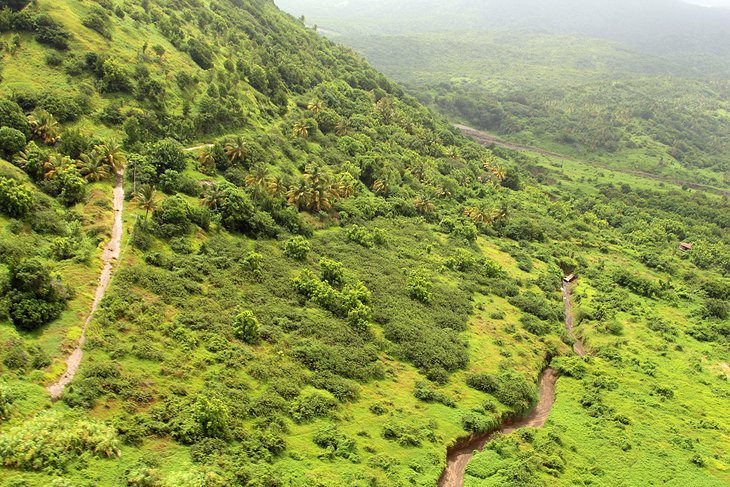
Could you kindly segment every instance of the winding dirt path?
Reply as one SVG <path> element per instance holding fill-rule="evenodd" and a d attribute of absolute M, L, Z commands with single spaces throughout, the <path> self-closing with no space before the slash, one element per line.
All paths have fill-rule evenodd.
<path fill-rule="evenodd" d="M 114 263 L 118 260 L 121 250 L 121 242 L 123 233 L 122 220 L 124 196 L 123 183 L 123 173 L 119 172 L 116 176 L 116 180 L 113 195 L 114 219 L 111 238 L 102 253 L 102 259 L 104 266 L 99 279 L 91 309 L 84 323 L 81 335 L 74 350 L 66 360 L 66 370 L 56 383 L 46 387 L 53 400 L 60 398 L 65 388 L 73 379 L 79 368 L 83 355 L 83 345 L 85 344 L 87 328 L 104 295 L 112 276 Z"/>
<path fill-rule="evenodd" d="M 565 281 L 562 288 L 565 306 L 565 324 L 569 335 L 574 341 L 573 349 L 576 354 L 580 356 L 585 356 L 586 354 L 584 343 L 582 337 L 576 336 L 574 329 L 574 317 L 572 309 L 573 305 L 572 294 L 575 282 L 567 283 Z"/>
<path fill-rule="evenodd" d="M 524 427 L 540 428 L 544 426 L 554 405 L 555 399 L 555 387 L 559 374 L 555 369 L 548 367 L 542 373 L 539 380 L 539 400 L 535 407 L 524 417 L 505 421 L 501 426 L 494 430 L 478 434 L 473 434 L 460 440 L 447 450 L 447 465 L 438 482 L 438 487 L 462 487 L 467 466 L 477 452 L 482 451 L 487 444 L 493 439 L 496 434 L 509 434 Z M 562 288 L 565 305 L 565 324 L 570 336 L 575 339 L 573 350 L 577 355 L 584 356 L 585 352 L 582 338 L 575 336 L 572 307 L 572 293 L 575 283 L 564 283 Z"/>

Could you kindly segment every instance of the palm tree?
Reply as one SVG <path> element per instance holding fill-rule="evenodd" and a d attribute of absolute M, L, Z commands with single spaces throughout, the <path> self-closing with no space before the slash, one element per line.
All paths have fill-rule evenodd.
<path fill-rule="evenodd" d="M 224 149 L 224 151 L 229 160 L 232 165 L 241 164 L 245 161 L 249 154 L 249 150 L 247 142 L 240 136 L 238 136 L 227 143 Z"/>
<path fill-rule="evenodd" d="M 309 194 L 307 182 L 303 179 L 300 179 L 297 183 L 289 188 L 287 192 L 287 199 L 289 204 L 296 205 L 297 207 L 301 207 L 302 203 L 308 204 Z"/>
<path fill-rule="evenodd" d="M 214 175 L 216 170 L 216 164 L 214 152 L 212 147 L 205 147 L 201 152 L 198 157 L 198 166 L 201 173 L 208 175 Z"/>
<path fill-rule="evenodd" d="M 203 205 L 216 212 L 221 206 L 223 202 L 223 191 L 219 184 L 209 184 L 203 193 L 200 201 L 202 205 Z"/>
<path fill-rule="evenodd" d="M 483 163 L 484 169 L 489 172 L 499 181 L 504 180 L 506 176 L 506 172 L 502 166 L 492 157 L 488 157 Z"/>
<path fill-rule="evenodd" d="M 111 168 L 113 173 L 120 173 L 124 168 L 127 161 L 126 157 L 119 144 L 113 139 L 107 143 L 98 145 L 93 149 L 107 165 Z"/>
<path fill-rule="evenodd" d="M 253 187 L 256 192 L 260 194 L 265 192 L 267 184 L 269 178 L 269 174 L 268 170 L 264 164 L 257 164 L 245 178 L 245 184 L 250 187 Z"/>
<path fill-rule="evenodd" d="M 287 179 L 283 177 L 271 177 L 267 182 L 266 187 L 266 191 L 268 195 L 274 198 L 286 196 L 289 186 Z"/>
<path fill-rule="evenodd" d="M 58 121 L 55 118 L 52 114 L 41 108 L 36 108 L 28 117 L 28 121 L 30 125 L 33 136 L 40 139 L 47 145 L 53 145 L 60 141 L 61 135 Z"/>
<path fill-rule="evenodd" d="M 338 136 L 346 136 L 352 132 L 352 124 L 350 118 L 343 118 L 335 125 L 335 134 Z"/>
<path fill-rule="evenodd" d="M 422 214 L 426 214 L 430 213 L 434 211 L 436 207 L 429 195 L 421 194 L 414 199 L 414 205 L 417 210 Z"/>
<path fill-rule="evenodd" d="M 102 158 L 100 153 L 93 149 L 90 153 L 81 154 L 79 168 L 81 173 L 88 182 L 97 182 L 105 179 L 109 177 L 109 167 L 105 160 Z"/>
<path fill-rule="evenodd" d="M 310 127 L 306 120 L 300 120 L 295 122 L 292 129 L 294 135 L 303 138 L 308 138 L 309 134 Z"/>
<path fill-rule="evenodd" d="M 499 218 L 500 214 L 499 210 L 489 206 L 485 202 L 481 202 L 476 205 L 468 207 L 464 210 L 464 214 L 477 224 L 490 225 L 496 221 Z"/>
<path fill-rule="evenodd" d="M 344 199 L 350 198 L 355 195 L 356 179 L 348 172 L 344 172 L 337 175 L 336 188 L 336 192 L 338 197 Z"/>
<path fill-rule="evenodd" d="M 133 198 L 139 207 L 145 210 L 145 222 L 147 219 L 150 211 L 154 211 L 157 207 L 157 193 L 153 186 L 146 184 L 141 186 L 133 196 Z"/>
<path fill-rule="evenodd" d="M 429 163 L 423 159 L 414 159 L 414 161 L 409 165 L 408 170 L 422 183 L 427 177 L 431 169 L 431 167 Z"/>
<path fill-rule="evenodd" d="M 50 179 L 54 177 L 63 169 L 67 167 L 71 164 L 71 159 L 57 154 L 52 154 L 46 161 L 43 166 L 45 179 Z"/>
<path fill-rule="evenodd" d="M 322 105 L 321 101 L 317 100 L 311 100 L 308 104 L 307 106 L 308 110 L 315 114 L 316 114 L 320 113 L 322 109 Z"/>

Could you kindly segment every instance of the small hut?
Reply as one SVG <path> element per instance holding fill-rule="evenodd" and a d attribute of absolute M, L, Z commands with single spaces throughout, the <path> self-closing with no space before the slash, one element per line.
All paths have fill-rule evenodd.
<path fill-rule="evenodd" d="M 679 250 L 684 251 L 682 252 L 687 252 L 693 249 L 693 244 L 691 243 L 683 242 L 679 244 Z"/>
<path fill-rule="evenodd" d="M 577 276 L 573 274 L 570 274 L 566 276 L 563 279 L 565 283 L 570 283 L 574 282 L 577 278 Z"/>

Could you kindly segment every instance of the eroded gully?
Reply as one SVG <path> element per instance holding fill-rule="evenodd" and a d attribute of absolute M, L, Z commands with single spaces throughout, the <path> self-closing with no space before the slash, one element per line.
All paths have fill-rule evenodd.
<path fill-rule="evenodd" d="M 502 423 L 497 429 L 463 438 L 447 449 L 447 465 L 439 480 L 438 487 L 463 487 L 466 468 L 476 452 L 482 451 L 489 442 L 498 434 L 507 434 L 524 427 L 540 428 L 545 425 L 555 401 L 555 387 L 559 375 L 555 369 L 548 367 L 542 371 L 539 381 L 539 400 L 532 410 L 525 416 L 520 418 L 511 418 Z M 575 353 L 581 356 L 586 355 L 582 338 L 575 336 L 572 309 L 572 294 L 574 283 L 565 283 L 562 289 L 565 306 L 565 326 L 570 336 L 575 340 L 574 347 Z"/>

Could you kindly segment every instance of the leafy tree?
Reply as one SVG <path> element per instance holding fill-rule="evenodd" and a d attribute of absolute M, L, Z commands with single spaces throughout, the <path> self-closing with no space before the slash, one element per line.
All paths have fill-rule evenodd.
<path fill-rule="evenodd" d="M 34 330 L 58 318 L 66 306 L 66 302 L 70 296 L 69 290 L 63 286 L 58 278 L 52 275 L 49 269 L 37 259 L 26 259 L 10 267 L 10 290 L 7 294 L 9 314 L 13 323 L 17 328 L 25 330 Z"/>
<path fill-rule="evenodd" d="M 6 7 L 14 11 L 19 11 L 25 8 L 32 0 L 2 0 L 0 3 L 0 8 Z"/>
<path fill-rule="evenodd" d="M 32 208 L 34 199 L 32 192 L 16 181 L 5 177 L 0 177 L 0 211 L 8 216 L 16 218 L 21 218 L 27 214 Z"/>
<path fill-rule="evenodd" d="M 9 127 L 17 130 L 21 132 L 26 136 L 30 134 L 30 126 L 27 118 L 21 107 L 15 102 L 2 98 L 0 98 L 0 126 Z"/>
<path fill-rule="evenodd" d="M 165 198 L 153 212 L 152 220 L 155 226 L 155 232 L 164 238 L 180 237 L 189 233 L 190 229 L 190 209 L 184 198 L 179 195 L 176 195 L 171 197 Z"/>
<path fill-rule="evenodd" d="M 257 344 L 260 338 L 259 323 L 254 314 L 249 310 L 243 310 L 236 315 L 233 325 L 233 330 L 235 337 L 249 344 Z"/>
<path fill-rule="evenodd" d="M 160 175 L 168 170 L 173 170 L 182 173 L 186 168 L 187 163 L 185 154 L 183 150 L 183 146 L 177 141 L 171 138 L 167 138 L 156 143 L 151 146 L 148 151 L 148 156 L 158 175 Z"/>
<path fill-rule="evenodd" d="M 211 69 L 214 65 L 214 53 L 210 46 L 204 41 L 194 38 L 190 38 L 187 42 L 186 49 L 195 63 L 197 63 L 202 69 L 206 70 Z"/>
<path fill-rule="evenodd" d="M 20 131 L 10 127 L 4 126 L 0 128 L 0 152 L 5 158 L 9 158 L 23 150 L 26 144 L 26 136 Z"/>

